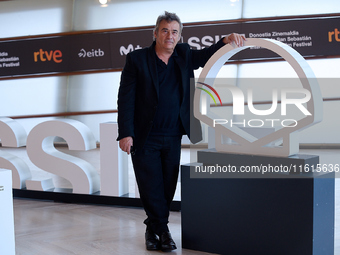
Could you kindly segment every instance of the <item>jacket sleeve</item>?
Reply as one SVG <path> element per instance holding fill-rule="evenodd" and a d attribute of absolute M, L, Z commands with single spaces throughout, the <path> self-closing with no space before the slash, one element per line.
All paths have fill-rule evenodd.
<path fill-rule="evenodd" d="M 216 44 L 214 44 L 207 48 L 205 48 L 201 50 L 191 50 L 192 59 L 192 63 L 193 69 L 197 69 L 200 67 L 204 67 L 204 66 L 211 56 L 222 47 L 225 45 L 225 44 L 222 37 Z"/>
<path fill-rule="evenodd" d="M 123 138 L 129 136 L 134 137 L 134 123 L 135 103 L 135 99 L 137 78 L 136 69 L 134 66 L 133 61 L 130 54 L 128 54 L 126 59 L 126 63 L 121 75 L 120 87 L 119 88 L 117 105 L 118 103 L 118 136 L 117 141 Z"/>

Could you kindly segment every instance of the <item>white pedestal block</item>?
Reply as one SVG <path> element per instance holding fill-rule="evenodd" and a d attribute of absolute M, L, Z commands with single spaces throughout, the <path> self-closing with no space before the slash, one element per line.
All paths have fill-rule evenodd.
<path fill-rule="evenodd" d="M 12 184 L 12 172 L 9 170 L 0 169 L 0 254 L 15 255 L 15 245 L 14 224 L 13 207 Z"/>

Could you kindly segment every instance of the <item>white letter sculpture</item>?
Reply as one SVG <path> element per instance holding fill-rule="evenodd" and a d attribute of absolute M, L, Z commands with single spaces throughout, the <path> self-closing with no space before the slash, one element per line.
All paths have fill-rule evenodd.
<path fill-rule="evenodd" d="M 0 168 L 12 170 L 13 188 L 17 189 L 21 189 L 26 187 L 26 181 L 32 177 L 30 170 L 27 164 L 22 159 L 7 152 L 0 150 Z M 26 144 L 27 135 L 25 130 L 18 122 L 10 118 L 0 117 L 0 139 L 3 147 L 15 148 L 25 146 Z"/>
<path fill-rule="evenodd" d="M 96 148 L 96 141 L 90 129 L 82 123 L 78 121 L 70 119 L 65 119 L 61 120 L 57 120 L 44 122 L 39 124 L 32 129 L 27 140 L 27 152 L 30 159 L 36 166 L 46 171 L 62 177 L 70 181 L 73 187 L 73 193 L 92 194 L 100 190 L 100 180 L 99 175 L 95 168 L 90 164 L 83 160 L 58 151 L 54 146 L 54 138 L 57 136 L 63 138 L 67 143 L 70 150 L 79 150 L 86 151 Z"/>

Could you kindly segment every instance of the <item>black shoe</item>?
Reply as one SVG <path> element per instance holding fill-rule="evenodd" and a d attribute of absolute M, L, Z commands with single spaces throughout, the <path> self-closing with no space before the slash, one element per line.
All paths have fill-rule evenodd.
<path fill-rule="evenodd" d="M 159 250 L 160 248 L 160 242 L 157 235 L 152 231 L 151 230 L 147 230 L 145 234 L 145 239 L 146 249 L 149 250 Z"/>
<path fill-rule="evenodd" d="M 160 241 L 161 247 L 160 247 L 162 251 L 166 252 L 171 251 L 177 249 L 176 245 L 171 236 L 170 232 L 163 232 L 160 236 Z"/>

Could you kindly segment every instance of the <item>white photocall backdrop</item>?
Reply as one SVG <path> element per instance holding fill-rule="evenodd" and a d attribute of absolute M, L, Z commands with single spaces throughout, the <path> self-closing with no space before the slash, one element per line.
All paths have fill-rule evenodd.
<path fill-rule="evenodd" d="M 282 2 L 218 0 L 211 2 L 207 6 L 205 1 L 189 0 L 177 1 L 111 1 L 106 9 L 94 0 L 14 0 L 0 2 L 0 38 L 57 33 L 85 30 L 145 26 L 154 25 L 157 16 L 164 11 L 164 6 L 168 6 L 167 10 L 178 14 L 184 23 L 189 22 L 265 17 L 334 13 L 340 13 L 340 2 L 336 0 L 314 1 L 294 1 Z M 117 95 L 120 77 L 120 72 L 81 75 L 9 80 L 0 80 L 2 98 L 0 102 L 0 116 L 15 116 L 45 114 L 64 112 L 81 111 L 109 110 L 116 109 Z M 300 143 L 307 144 L 340 144 L 339 128 L 340 124 L 340 119 L 335 117 L 336 109 L 340 109 L 340 101 L 324 101 L 323 106 L 324 121 L 299 133 Z M 295 74 L 286 62 L 270 62 L 264 63 L 240 64 L 236 65 L 230 64 L 222 67 L 218 75 L 237 78 L 250 77 L 273 77 L 296 78 Z M 338 69 L 340 62 L 339 57 L 338 58 L 307 60 L 318 79 L 322 78 L 320 85 L 323 99 L 340 97 L 340 91 L 337 80 L 340 76 Z M 114 121 L 118 118 L 115 113 L 107 114 L 72 116 L 67 118 L 79 121 L 88 127 L 94 135 L 96 142 L 102 142 L 100 124 Z M 48 121 L 53 121 L 60 118 L 47 118 L 19 119 L 15 120 L 24 128 L 27 136 L 38 124 Z M 7 147 L 2 143 L 1 151 L 8 153 L 10 158 L 28 159 L 25 147 L 17 148 Z M 30 172 L 37 168 L 29 159 L 23 162 L 12 164 L 18 168 L 25 164 L 30 171 L 23 171 L 29 177 Z M 42 176 L 38 170 L 34 170 L 33 178 Z M 52 178 L 53 174 L 44 171 L 43 178 L 47 176 Z M 207 128 L 205 128 L 205 138 L 203 142 L 207 143 Z M 39 188 L 47 187 L 51 184 L 47 182 Z M 197 78 L 202 69 L 195 72 Z M 188 143 L 188 139 L 183 139 L 184 143 Z M 325 81 L 333 78 L 332 82 Z M 125 19 L 128 12 L 129 18 Z"/>

